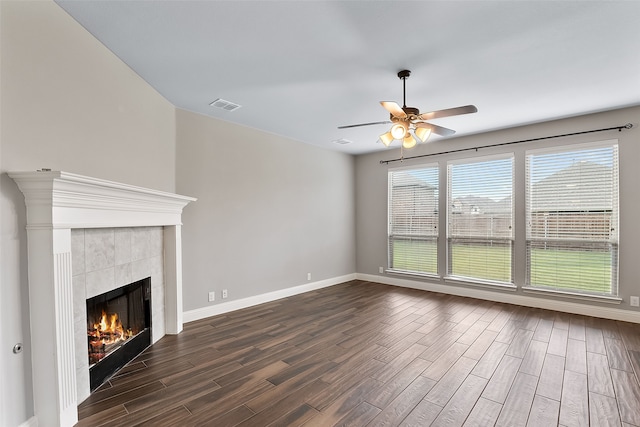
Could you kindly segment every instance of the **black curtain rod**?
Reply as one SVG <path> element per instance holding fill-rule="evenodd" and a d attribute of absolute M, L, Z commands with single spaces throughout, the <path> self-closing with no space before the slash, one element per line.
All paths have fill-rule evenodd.
<path fill-rule="evenodd" d="M 483 146 L 459 149 L 435 153 L 426 154 L 387 160 L 381 160 L 379 164 L 387 164 L 400 161 L 433 156 L 474 150 L 477 151 L 484 148 L 489 148 L 508 145 L 522 143 L 537 141 L 556 138 L 579 135 L 584 134 L 614 130 L 622 131 L 624 129 L 630 129 L 634 126 L 630 123 L 624 125 L 607 128 L 576 132 L 564 134 L 543 137 L 507 142 Z"/>

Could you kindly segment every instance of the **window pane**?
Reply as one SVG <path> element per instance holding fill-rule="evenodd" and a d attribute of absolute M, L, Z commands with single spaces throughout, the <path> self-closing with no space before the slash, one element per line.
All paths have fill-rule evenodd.
<path fill-rule="evenodd" d="M 535 286 L 551 288 L 561 290 L 569 290 L 582 292 L 610 294 L 611 283 L 617 274 L 613 266 L 618 264 L 615 260 L 618 248 L 610 244 L 595 243 L 590 245 L 581 244 L 561 243 L 557 242 L 549 243 L 535 241 L 527 243 L 527 255 L 529 263 L 530 283 Z"/>
<path fill-rule="evenodd" d="M 448 166 L 448 275 L 462 278 L 512 283 L 513 217 L 512 189 L 513 185 L 513 156 L 508 157 L 476 159 L 466 162 L 450 162 Z"/>
<path fill-rule="evenodd" d="M 389 178 L 389 266 L 393 269 L 424 273 L 437 273 L 438 202 L 438 165 L 428 165 L 419 169 L 389 171 Z"/>
<path fill-rule="evenodd" d="M 588 293 L 617 295 L 618 189 L 618 167 L 617 144 L 595 145 L 563 151 L 546 152 L 541 150 L 532 150 L 526 153 L 527 184 L 527 285 Z"/>
<path fill-rule="evenodd" d="M 512 264 L 512 243 L 510 240 L 494 241 L 490 240 L 474 241 L 451 239 L 449 242 L 449 259 L 451 263 L 449 267 L 450 274 L 459 277 L 504 282 L 510 282 L 511 278 Z"/>
<path fill-rule="evenodd" d="M 435 273 L 437 272 L 437 239 L 427 239 L 429 240 L 406 238 L 398 238 L 391 236 L 389 240 L 392 268 L 399 270 Z"/>

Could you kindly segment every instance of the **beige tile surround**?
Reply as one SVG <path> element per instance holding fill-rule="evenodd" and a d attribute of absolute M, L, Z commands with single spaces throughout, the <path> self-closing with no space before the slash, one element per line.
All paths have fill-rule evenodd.
<path fill-rule="evenodd" d="M 151 276 L 152 306 L 152 341 L 154 342 L 165 334 L 164 307 L 164 286 L 163 227 L 136 227 L 128 228 L 71 229 L 71 242 L 74 302 L 74 328 L 76 363 L 76 378 L 79 403 L 90 395 L 89 378 L 89 369 L 87 357 L 86 315 L 86 299 Z"/>

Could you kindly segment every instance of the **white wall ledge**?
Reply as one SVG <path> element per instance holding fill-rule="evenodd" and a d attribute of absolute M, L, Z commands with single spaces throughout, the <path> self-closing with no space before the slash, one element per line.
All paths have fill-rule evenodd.
<path fill-rule="evenodd" d="M 399 276 L 412 277 L 437 280 L 439 279 L 439 275 L 432 273 L 423 273 L 396 269 L 390 268 L 392 269 L 385 269 L 385 273 Z"/>
<path fill-rule="evenodd" d="M 622 298 L 614 296 L 590 294 L 581 293 L 536 287 L 528 286 L 522 286 L 523 292 L 527 293 L 561 297 L 565 298 L 582 300 L 613 304 L 622 304 Z"/>
<path fill-rule="evenodd" d="M 505 291 L 510 291 L 514 292 L 517 291 L 517 286 L 514 284 L 500 282 L 477 280 L 454 276 L 446 276 L 442 279 L 447 283 L 458 285 L 471 286 L 498 290 Z"/>

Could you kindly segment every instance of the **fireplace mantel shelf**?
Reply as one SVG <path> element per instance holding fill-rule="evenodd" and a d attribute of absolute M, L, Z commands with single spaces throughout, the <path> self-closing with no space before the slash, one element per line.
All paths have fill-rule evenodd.
<path fill-rule="evenodd" d="M 71 229 L 163 226 L 164 249 L 164 316 L 166 333 L 175 334 L 181 332 L 183 323 L 182 300 L 181 217 L 183 208 L 195 198 L 60 171 L 8 172 L 25 196 L 27 239 L 32 368 L 35 415 L 39 426 L 70 427 L 76 424 L 78 397 L 75 372 L 74 303 L 72 278 Z"/>
<path fill-rule="evenodd" d="M 182 210 L 188 203 L 196 200 L 196 198 L 79 175 L 61 171 L 9 172 L 9 176 L 14 179 L 25 196 L 27 208 L 27 228 L 89 228 L 170 225 L 180 224 Z"/>

